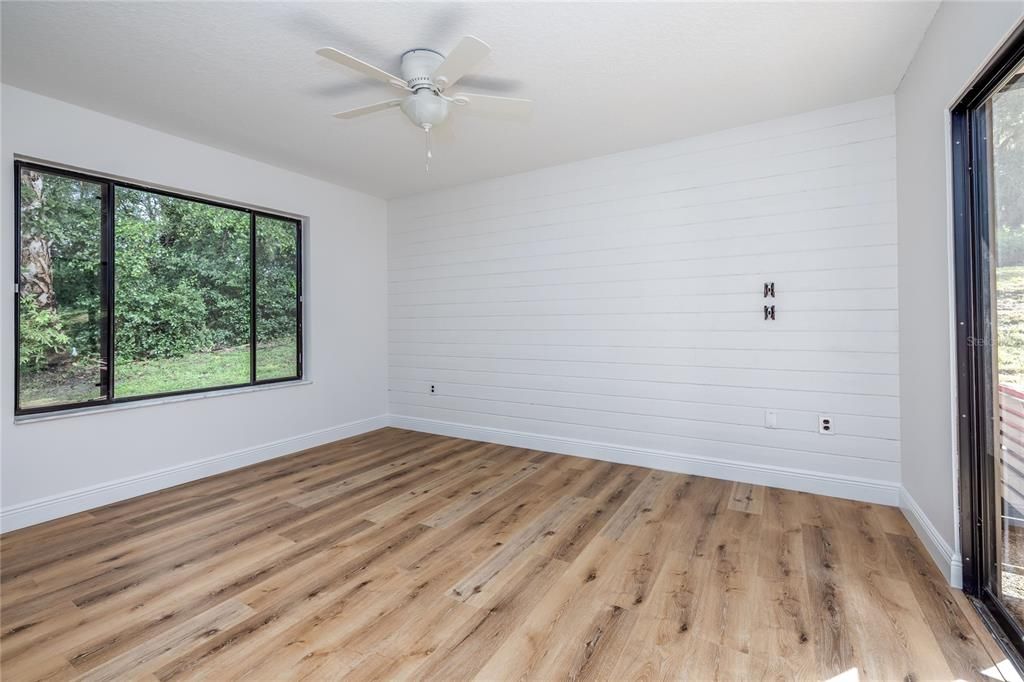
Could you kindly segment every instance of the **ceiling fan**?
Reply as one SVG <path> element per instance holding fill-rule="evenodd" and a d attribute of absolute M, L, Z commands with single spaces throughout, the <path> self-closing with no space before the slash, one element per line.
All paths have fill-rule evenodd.
<path fill-rule="evenodd" d="M 432 155 L 430 141 L 430 130 L 447 119 L 451 104 L 472 111 L 519 116 L 528 115 L 532 105 L 532 100 L 461 92 L 448 95 L 448 90 L 490 53 L 490 47 L 478 38 L 466 35 L 447 56 L 435 50 L 423 48 L 410 49 L 401 55 L 401 78 L 334 48 L 325 47 L 318 50 L 316 54 L 406 92 L 404 97 L 388 100 L 333 114 L 338 119 L 350 119 L 399 106 L 408 119 L 426 134 L 426 166 L 428 171 Z"/>

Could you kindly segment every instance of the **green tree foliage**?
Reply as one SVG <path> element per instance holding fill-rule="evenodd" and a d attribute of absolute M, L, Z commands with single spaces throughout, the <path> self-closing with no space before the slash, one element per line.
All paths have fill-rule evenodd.
<path fill-rule="evenodd" d="M 23 306 L 20 322 L 21 336 L 20 363 L 23 368 L 36 369 L 45 366 L 50 358 L 65 352 L 72 340 L 64 330 L 59 314 L 50 308 L 29 303 Z"/>
<path fill-rule="evenodd" d="M 249 338 L 250 297 L 249 282 L 249 215 L 244 212 L 131 189 L 116 188 L 115 271 L 115 348 L 118 360 L 170 357 L 244 344 Z"/>
<path fill-rule="evenodd" d="M 296 334 L 297 291 L 296 262 L 296 232 L 292 223 L 258 215 L 256 223 L 256 263 L 257 339 L 262 342 Z"/>
<path fill-rule="evenodd" d="M 102 212 L 102 186 L 73 178 L 33 172 L 25 170 L 21 179 L 21 305 L 20 326 L 21 334 L 20 361 L 23 367 L 33 368 L 70 361 L 75 358 L 95 360 L 99 354 L 99 321 L 102 316 L 100 301 L 100 224 Z"/>

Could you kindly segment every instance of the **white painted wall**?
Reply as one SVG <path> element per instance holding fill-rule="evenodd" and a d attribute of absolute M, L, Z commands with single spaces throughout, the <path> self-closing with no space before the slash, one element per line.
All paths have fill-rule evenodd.
<path fill-rule="evenodd" d="M 873 500 L 896 503 L 900 472 L 896 230 L 896 153 L 893 97 L 884 97 L 605 157 L 389 202 L 390 410 L 404 426 Z M 762 320 L 762 282 L 776 282 L 778 320 Z M 818 414 L 833 416 L 836 435 L 818 435 Z M 764 410 L 777 410 L 778 429 L 764 429 Z"/>
<path fill-rule="evenodd" d="M 899 179 L 899 249 L 901 422 L 903 503 L 922 538 L 954 583 L 958 582 L 959 550 L 955 450 L 955 382 L 952 343 L 951 237 L 948 159 L 949 139 L 948 110 L 969 82 L 1024 14 L 1024 2 L 943 2 L 896 93 Z"/>
<path fill-rule="evenodd" d="M 5 529 L 53 517 L 242 464 L 383 425 L 386 408 L 386 205 L 382 200 L 8 86 L 3 86 L 0 167 L 3 224 L 1 270 L 3 283 L 13 282 L 13 154 L 20 154 L 197 193 L 307 216 L 305 260 L 306 290 L 306 366 L 311 384 L 31 423 L 13 423 L 13 309 L 9 288 L 4 288 L 0 362 L 0 446 L 0 477 Z"/>

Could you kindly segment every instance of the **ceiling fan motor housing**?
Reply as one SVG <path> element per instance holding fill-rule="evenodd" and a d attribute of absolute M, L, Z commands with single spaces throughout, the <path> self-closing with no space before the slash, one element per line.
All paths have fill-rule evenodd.
<path fill-rule="evenodd" d="M 438 90 L 432 79 L 432 75 L 444 60 L 444 55 L 431 49 L 420 48 L 407 51 L 401 56 L 401 73 L 403 78 L 414 92 L 426 87 L 432 90 Z"/>

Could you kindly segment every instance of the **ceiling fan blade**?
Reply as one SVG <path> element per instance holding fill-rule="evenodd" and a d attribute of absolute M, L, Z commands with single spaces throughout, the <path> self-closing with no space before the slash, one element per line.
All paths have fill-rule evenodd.
<path fill-rule="evenodd" d="M 528 99 L 502 97 L 469 93 L 457 93 L 451 97 L 455 103 L 465 106 L 468 110 L 484 113 L 489 113 L 514 116 L 528 116 L 532 110 L 533 101 Z"/>
<path fill-rule="evenodd" d="M 478 38 L 471 36 L 465 36 L 448 55 L 432 74 L 432 79 L 442 91 L 451 86 L 470 71 L 474 67 L 489 53 L 491 48 Z"/>
<path fill-rule="evenodd" d="M 334 114 L 334 117 L 341 119 L 350 119 L 369 114 L 395 107 L 401 105 L 402 99 L 394 99 L 360 107 Z"/>
<path fill-rule="evenodd" d="M 317 54 L 356 71 L 399 88 L 409 90 L 408 86 L 403 79 L 338 50 L 334 48 L 325 47 L 317 50 Z"/>

